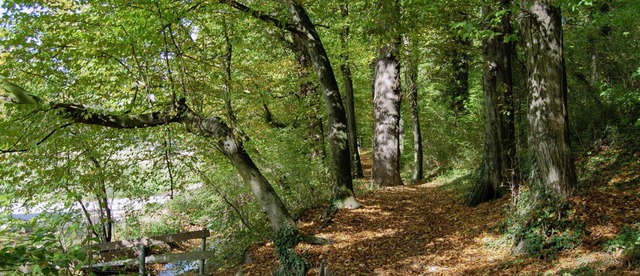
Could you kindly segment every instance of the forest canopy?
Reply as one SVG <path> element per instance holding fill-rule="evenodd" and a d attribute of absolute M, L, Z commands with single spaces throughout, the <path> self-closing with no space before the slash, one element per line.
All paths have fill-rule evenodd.
<path fill-rule="evenodd" d="M 264 240 L 272 240 L 282 275 L 303 274 L 319 265 L 300 256 L 299 243 L 326 248 L 336 237 L 323 235 L 323 228 L 345 222 L 345 217 L 371 210 L 371 202 L 399 206 L 370 195 L 394 191 L 395 187 L 431 187 L 436 183 L 449 183 L 455 194 L 455 210 L 480 216 L 486 203 L 509 199 L 492 211 L 501 215 L 502 226 L 495 227 L 506 240 L 512 254 L 553 259 L 557 253 L 575 248 L 591 236 L 590 219 L 577 208 L 596 192 L 638 196 L 638 173 L 625 173 L 638 167 L 640 112 L 640 2 L 632 0 L 556 1 L 327 0 L 219 1 L 0 1 L 0 270 L 17 271 L 22 266 L 48 274 L 74 274 L 88 262 L 86 245 L 209 228 L 215 255 L 207 265 L 221 273 L 241 263 L 250 248 Z M 624 241 L 617 233 L 640 239 L 640 225 L 625 220 L 616 224 L 609 240 L 598 240 L 593 246 Z M 628 266 L 637 268 L 639 245 L 624 246 Z M 316 213 L 314 230 L 300 222 Z M 627 219 L 637 221 L 639 214 L 630 212 Z M 426 245 L 437 236 L 415 241 Z"/>

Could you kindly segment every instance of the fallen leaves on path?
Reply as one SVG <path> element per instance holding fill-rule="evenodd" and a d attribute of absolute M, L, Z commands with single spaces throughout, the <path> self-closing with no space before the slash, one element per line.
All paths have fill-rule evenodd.
<path fill-rule="evenodd" d="M 571 199 L 583 221 L 586 229 L 582 245 L 572 250 L 560 253 L 556 260 L 543 260 L 512 256 L 510 252 L 511 245 L 500 231 L 508 211 L 509 199 L 505 198 L 482 204 L 473 208 L 464 206 L 460 195 L 455 190 L 441 188 L 442 183 L 389 187 L 368 192 L 359 198 L 363 208 L 352 210 L 340 210 L 328 226 L 317 233 L 320 209 L 310 210 L 297 224 L 303 231 L 333 240 L 332 244 L 324 246 L 300 244 L 295 249 L 315 266 L 308 275 L 318 275 L 317 268 L 323 262 L 334 275 L 471 275 L 558 274 L 563 269 L 574 269 L 586 266 L 595 267 L 594 271 L 610 275 L 640 275 L 637 271 L 621 266 L 614 253 L 604 252 L 603 243 L 617 234 L 622 226 L 640 222 L 640 185 L 627 185 L 622 188 L 610 189 L 594 187 L 586 192 Z M 250 252 L 252 263 L 243 265 L 244 275 L 270 275 L 279 266 L 272 242 L 254 246 Z M 632 182 L 637 181 L 640 162 L 630 162 L 625 165 L 622 171 L 635 173 L 613 175 L 611 179 L 619 183 L 621 176 Z M 220 275 L 234 275 L 236 269 L 216 272 Z"/>

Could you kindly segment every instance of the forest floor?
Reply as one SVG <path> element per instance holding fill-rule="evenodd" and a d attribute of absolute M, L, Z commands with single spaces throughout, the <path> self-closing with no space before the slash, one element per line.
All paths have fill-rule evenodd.
<path fill-rule="evenodd" d="M 334 241 L 331 245 L 321 246 L 300 244 L 295 249 L 316 267 L 310 270 L 309 275 L 318 275 L 318 267 L 322 262 L 333 275 L 544 275 L 640 275 L 638 269 L 626 265 L 622 260 L 620 251 L 605 250 L 606 241 L 613 239 L 624 225 L 637 227 L 640 220 L 640 157 L 636 151 L 631 152 L 604 148 L 594 154 L 577 159 L 581 183 L 588 183 L 592 189 L 582 189 L 571 200 L 585 226 L 579 247 L 559 253 L 554 260 L 537 259 L 511 255 L 511 244 L 504 232 L 505 220 L 511 200 L 509 196 L 474 207 L 464 206 L 464 193 L 458 188 L 461 178 L 443 178 L 427 183 L 386 188 L 364 192 L 358 196 L 364 207 L 353 210 L 340 210 L 328 226 L 318 231 L 321 208 L 311 209 L 297 223 L 303 231 Z M 245 275 L 270 275 L 279 266 L 272 242 L 265 242 L 254 246 L 249 252 L 250 261 L 241 267 Z M 216 272 L 216 275 L 234 275 L 239 268 Z M 368 185 L 366 180 L 357 185 Z"/>

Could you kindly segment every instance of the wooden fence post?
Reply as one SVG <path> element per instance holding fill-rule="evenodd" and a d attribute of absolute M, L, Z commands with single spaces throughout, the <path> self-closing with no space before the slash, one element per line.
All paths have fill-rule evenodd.
<path fill-rule="evenodd" d="M 204 274 L 205 268 L 205 259 L 200 259 L 199 262 L 199 274 Z M 206 237 L 202 237 L 201 242 L 201 251 L 204 252 L 206 251 Z"/>
<path fill-rule="evenodd" d="M 140 247 L 139 260 L 139 276 L 144 276 L 146 273 L 145 263 L 146 255 L 146 247 L 145 245 L 141 245 Z"/>

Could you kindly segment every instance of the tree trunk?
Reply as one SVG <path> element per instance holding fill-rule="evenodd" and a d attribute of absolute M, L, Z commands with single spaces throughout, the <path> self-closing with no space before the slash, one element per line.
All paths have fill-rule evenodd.
<path fill-rule="evenodd" d="M 563 40 L 560 9 L 553 5 L 553 1 L 522 1 L 521 8 L 527 11 L 520 18 L 521 30 L 525 44 L 526 62 L 528 74 L 528 87 L 531 99 L 527 116 L 528 122 L 528 141 L 533 160 L 530 184 L 541 186 L 545 190 L 564 198 L 570 194 L 576 183 L 576 178 L 569 140 L 567 102 L 566 74 L 563 56 Z"/>
<path fill-rule="evenodd" d="M 260 171 L 245 150 L 241 142 L 234 137 L 230 128 L 217 117 L 211 117 L 202 119 L 194 116 L 184 121 L 185 125 L 190 132 L 204 136 L 216 139 L 219 150 L 229 159 L 245 182 L 249 185 L 253 193 L 256 197 L 262 209 L 266 214 L 274 231 L 277 233 L 285 227 L 291 227 L 296 228 L 296 225 L 282 201 L 268 181 Z"/>
<path fill-rule="evenodd" d="M 379 55 L 375 64 L 374 93 L 373 101 L 374 107 L 374 154 L 372 170 L 372 178 L 374 186 L 378 187 L 387 186 L 402 185 L 400 174 L 400 146 L 399 142 L 400 126 L 400 110 L 401 96 L 400 73 L 400 63 L 398 59 L 398 35 L 389 32 L 397 28 L 399 9 L 397 1 L 378 1 L 379 11 L 377 22 L 378 34 L 381 38 L 382 43 L 379 47 Z"/>
<path fill-rule="evenodd" d="M 345 25 L 341 33 L 341 47 L 342 53 L 340 56 L 342 64 L 341 65 L 341 71 L 343 76 L 346 98 L 347 121 L 348 135 L 350 154 L 352 158 L 352 170 L 354 177 L 360 178 L 364 177 L 362 166 L 358 149 L 357 134 L 357 128 L 354 104 L 354 96 L 352 78 L 349 61 L 348 45 L 350 28 L 349 25 Z M 341 6 L 341 11 L 342 19 L 346 20 L 348 16 L 348 4 L 346 1 Z"/>
<path fill-rule="evenodd" d="M 295 0 L 286 1 L 289 12 L 298 31 L 306 49 L 318 74 L 324 94 L 325 104 L 327 108 L 328 121 L 327 125 L 328 131 L 328 137 L 332 159 L 331 166 L 333 181 L 332 197 L 335 205 L 339 208 L 356 208 L 360 206 L 355 199 L 352 183 L 350 149 L 349 149 L 346 112 L 343 106 L 337 83 L 330 61 L 318 34 L 305 9 Z"/>
<path fill-rule="evenodd" d="M 98 187 L 94 188 L 94 193 L 98 202 L 100 220 L 99 223 L 101 230 L 101 232 L 98 238 L 103 242 L 111 242 L 112 238 L 113 223 L 113 219 L 111 209 L 109 205 L 107 190 L 105 181 L 106 180 L 102 179 L 98 182 L 100 183 Z M 98 160 L 94 157 L 89 156 L 89 159 L 98 170 L 102 170 L 102 166 Z M 89 215 L 86 209 L 85 214 Z M 90 217 L 88 217 L 89 222 L 91 223 Z"/>
<path fill-rule="evenodd" d="M 406 81 L 409 92 L 409 99 L 411 108 L 413 143 L 414 171 L 412 177 L 412 182 L 417 183 L 423 179 L 423 155 L 422 138 L 420 126 L 419 113 L 418 94 L 416 82 L 417 80 L 417 65 L 411 55 L 412 51 L 410 50 L 412 45 L 408 36 L 404 34 L 405 58 L 405 66 Z"/>
<path fill-rule="evenodd" d="M 515 178 L 515 133 L 512 98 L 513 87 L 512 70 L 512 43 L 504 43 L 505 36 L 512 35 L 510 16 L 506 12 L 501 18 L 500 23 L 492 26 L 491 20 L 496 11 L 508 11 L 510 1 L 501 0 L 490 3 L 484 7 L 484 17 L 488 19 L 485 28 L 499 34 L 486 38 L 483 42 L 483 53 L 484 61 L 483 76 L 484 108 L 485 120 L 483 165 L 481 165 L 480 174 L 467 204 L 473 206 L 503 196 L 507 187 L 514 184 Z M 496 2 L 500 5 L 495 9 Z"/>
<path fill-rule="evenodd" d="M 299 67 L 298 70 L 298 78 L 304 81 L 299 84 L 299 93 L 301 98 L 311 99 L 306 101 L 311 112 L 307 113 L 307 124 L 308 134 L 312 142 L 311 146 L 313 147 L 312 154 L 312 158 L 319 158 L 323 159 L 326 157 L 326 153 L 324 135 L 324 128 L 320 112 L 321 104 L 316 85 L 308 79 L 309 70 L 312 68 L 311 59 L 307 51 L 306 51 L 300 34 L 294 33 L 292 35 L 293 44 L 291 44 L 291 48 L 296 54 L 296 59 Z"/>

